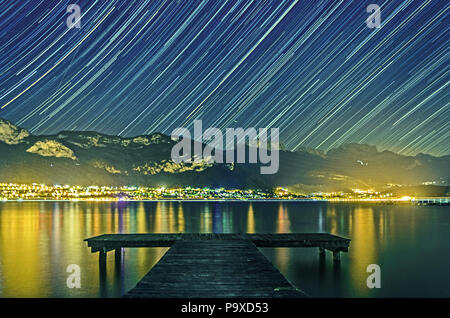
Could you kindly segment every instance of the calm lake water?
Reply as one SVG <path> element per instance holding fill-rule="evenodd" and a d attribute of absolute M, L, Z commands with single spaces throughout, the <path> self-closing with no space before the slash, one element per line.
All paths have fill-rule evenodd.
<path fill-rule="evenodd" d="M 149 202 L 89 203 L 85 202 L 0 202 L 0 297 L 118 297 L 133 287 L 151 268 L 165 252 L 166 248 L 126 249 L 123 264 L 115 267 L 113 252 L 109 252 L 106 277 L 99 277 L 98 254 L 91 254 L 83 239 L 105 233 L 170 233 L 187 232 L 252 233 L 327 232 L 352 239 L 349 253 L 342 253 L 340 266 L 333 264 L 332 256 L 328 251 L 325 261 L 321 261 L 317 248 L 269 248 L 261 249 L 266 256 L 293 284 L 313 297 L 450 297 L 450 208 L 442 206 L 429 206 L 282 202 Z M 381 268 L 381 289 L 368 289 L 365 282 L 369 274 L 365 270 L 369 264 L 378 264 Z M 81 268 L 81 289 L 67 289 L 66 281 L 69 274 L 66 270 L 69 264 L 78 264 Z"/>

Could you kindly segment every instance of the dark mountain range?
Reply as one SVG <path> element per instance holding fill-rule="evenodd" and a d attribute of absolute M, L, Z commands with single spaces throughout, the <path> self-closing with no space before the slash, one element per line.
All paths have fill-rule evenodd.
<path fill-rule="evenodd" d="M 390 185 L 419 185 L 425 182 L 433 182 L 438 185 L 447 185 L 450 175 L 450 156 L 438 157 L 422 154 L 414 156 L 404 156 L 388 151 L 378 151 L 376 147 L 362 144 L 347 144 L 331 150 L 326 153 L 317 150 L 305 149 L 294 152 L 280 150 L 280 158 L 279 171 L 272 175 L 260 175 L 260 164 L 209 164 L 205 162 L 176 164 L 171 159 L 171 150 L 175 142 L 168 136 L 158 133 L 130 138 L 125 138 L 92 132 L 63 131 L 56 135 L 35 136 L 5 120 L 0 120 L 0 182 L 95 185 L 190 186 L 233 187 L 243 188 L 256 187 L 265 189 L 280 186 L 287 186 L 302 192 L 345 190 L 351 188 L 384 188 Z"/>

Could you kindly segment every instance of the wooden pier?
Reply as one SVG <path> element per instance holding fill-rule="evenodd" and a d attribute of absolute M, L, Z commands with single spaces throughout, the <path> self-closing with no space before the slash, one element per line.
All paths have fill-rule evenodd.
<path fill-rule="evenodd" d="M 123 256 L 122 248 L 157 247 L 171 247 L 163 257 L 125 297 L 199 298 L 210 298 L 214 297 L 225 298 L 235 297 L 248 298 L 272 298 L 287 297 L 292 298 L 305 297 L 305 293 L 293 286 L 270 262 L 256 247 L 314 247 L 318 248 L 323 257 L 326 249 L 332 251 L 335 261 L 339 261 L 340 252 L 347 252 L 350 243 L 349 239 L 344 238 L 325 233 L 303 233 L 301 234 L 108 234 L 86 239 L 92 252 L 99 252 L 100 269 L 106 265 L 106 256 L 108 251 L 115 250 L 116 261 L 120 261 Z"/>
<path fill-rule="evenodd" d="M 414 204 L 419 205 L 450 205 L 450 197 L 419 197 L 418 198 L 414 198 L 410 201 Z"/>

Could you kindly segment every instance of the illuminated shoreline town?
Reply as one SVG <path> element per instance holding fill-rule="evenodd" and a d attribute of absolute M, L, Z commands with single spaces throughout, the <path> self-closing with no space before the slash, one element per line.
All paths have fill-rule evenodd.
<path fill-rule="evenodd" d="M 0 201 L 92 201 L 127 201 L 188 200 L 236 201 L 257 200 L 265 201 L 272 200 L 280 200 L 291 201 L 296 200 L 307 201 L 352 202 L 366 201 L 371 202 L 412 202 L 416 199 L 408 196 L 396 197 L 389 193 L 383 193 L 370 190 L 353 189 L 351 193 L 339 192 L 319 192 L 306 195 L 293 192 L 285 188 L 278 187 L 272 190 L 250 189 L 234 189 L 199 187 L 178 187 L 174 188 L 156 187 L 122 186 L 89 186 L 30 184 L 0 183 Z"/>

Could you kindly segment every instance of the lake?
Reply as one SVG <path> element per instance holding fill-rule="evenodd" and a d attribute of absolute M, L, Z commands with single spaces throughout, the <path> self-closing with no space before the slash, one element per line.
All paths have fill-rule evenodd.
<path fill-rule="evenodd" d="M 450 297 L 450 209 L 445 206 L 383 205 L 373 204 L 308 202 L 186 202 L 157 201 L 153 202 L 0 202 L 0 297 L 119 297 L 134 286 L 166 252 L 166 248 L 126 249 L 123 263 L 115 267 L 113 252 L 109 252 L 106 277 L 99 276 L 98 254 L 92 254 L 83 239 L 106 233 L 263 233 L 326 232 L 352 239 L 348 253 L 342 253 L 340 263 L 334 263 L 331 253 L 327 251 L 326 260 L 321 259 L 317 248 L 265 248 L 260 250 L 294 285 L 313 297 Z M 365 282 L 369 275 L 366 271 L 368 264 L 378 264 L 381 269 L 381 289 L 369 289 Z M 81 288 L 68 289 L 66 282 L 69 275 L 66 270 L 69 264 L 78 264 L 81 269 Z"/>

